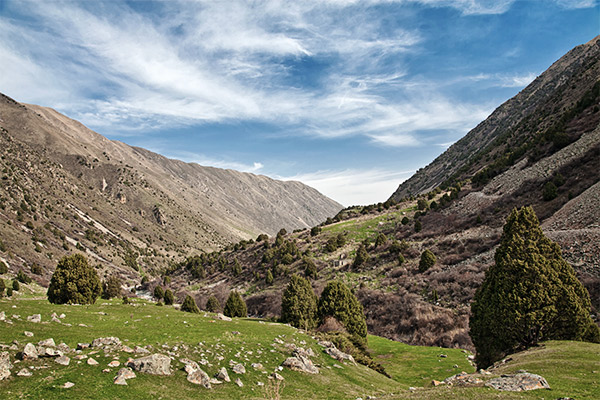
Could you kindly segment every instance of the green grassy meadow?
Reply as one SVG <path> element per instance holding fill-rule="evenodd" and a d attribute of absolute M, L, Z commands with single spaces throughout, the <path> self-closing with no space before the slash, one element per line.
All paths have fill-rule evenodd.
<path fill-rule="evenodd" d="M 368 341 L 373 358 L 384 366 L 391 379 L 363 366 L 342 364 L 328 356 L 310 335 L 286 325 L 253 319 L 218 320 L 211 314 L 191 314 L 137 299 L 127 306 L 116 300 L 99 300 L 91 306 L 53 305 L 42 299 L 24 296 L 16 299 L 0 299 L 0 309 L 12 323 L 0 322 L 0 344 L 8 346 L 16 340 L 20 351 L 26 343 L 53 338 L 57 344 L 64 342 L 73 349 L 81 342 L 90 342 L 97 337 L 116 336 L 128 347 L 152 345 L 151 352 L 171 355 L 172 376 L 153 376 L 140 373 L 125 386 L 113 385 L 113 379 L 120 366 L 102 373 L 115 358 L 124 365 L 129 357 L 141 357 L 127 353 L 116 353 L 86 349 L 81 353 L 97 359 L 99 365 L 88 365 L 85 360 L 77 361 L 72 352 L 70 366 L 60 366 L 49 358 L 19 362 L 14 359 L 15 350 L 9 350 L 13 364 L 11 377 L 0 382 L 0 399 L 141 399 L 188 399 L 202 397 L 217 399 L 353 399 L 369 396 L 388 399 L 419 398 L 427 399 L 448 398 L 484 399 L 509 398 L 535 399 L 568 396 L 578 399 L 600 399 L 600 345 L 571 342 L 550 342 L 540 347 L 513 356 L 513 361 L 498 370 L 498 374 L 524 369 L 544 376 L 553 388 L 551 392 L 541 391 L 514 394 L 498 392 L 487 388 L 452 388 L 431 386 L 432 379 L 440 380 L 462 371 L 474 372 L 463 350 L 434 347 L 411 346 L 370 335 Z M 285 369 L 279 372 L 285 379 L 277 394 L 267 393 L 273 383 L 268 377 L 291 353 L 291 344 L 306 348 L 312 348 L 316 355 L 312 360 L 320 369 L 319 375 L 310 375 Z M 187 382 L 181 358 L 208 361 L 200 367 L 212 377 L 223 365 L 229 370 L 232 381 L 239 377 L 245 385 L 241 388 L 232 382 L 216 385 L 210 390 Z M 244 363 L 247 374 L 235 375 L 229 367 L 229 360 Z M 20 377 L 15 374 L 25 367 L 34 367 L 32 377 Z M 66 314 L 62 324 L 49 321 L 52 312 Z M 42 323 L 28 322 L 27 315 L 42 314 Z M 251 363 L 262 363 L 264 370 L 253 370 Z M 68 390 L 61 386 L 70 381 L 76 385 Z M 34 332 L 34 337 L 26 337 L 24 331 Z"/>

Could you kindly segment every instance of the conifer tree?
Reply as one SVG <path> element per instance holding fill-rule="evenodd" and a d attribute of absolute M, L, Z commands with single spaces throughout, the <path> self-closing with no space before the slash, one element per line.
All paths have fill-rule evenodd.
<path fill-rule="evenodd" d="M 153 292 L 153 296 L 159 301 L 163 299 L 164 295 L 164 291 L 161 286 L 156 286 Z"/>
<path fill-rule="evenodd" d="M 1 298 L 4 294 L 5 289 L 5 287 L 6 289 L 4 280 L 0 278 L 0 296 Z"/>
<path fill-rule="evenodd" d="M 361 244 L 357 250 L 353 265 L 354 268 L 356 269 L 360 267 L 369 259 L 369 255 L 364 244 Z"/>
<path fill-rule="evenodd" d="M 247 317 L 247 308 L 246 304 L 239 293 L 235 290 L 230 292 L 230 294 L 226 302 L 223 313 L 227 316 L 232 317 Z"/>
<path fill-rule="evenodd" d="M 115 275 L 111 275 L 107 280 L 103 282 L 102 287 L 102 298 L 106 299 L 110 299 L 114 297 L 120 297 L 121 291 L 121 281 L 119 277 Z"/>
<path fill-rule="evenodd" d="M 421 256 L 419 264 L 419 272 L 424 272 L 435 265 L 436 261 L 436 257 L 435 257 L 434 253 L 427 249 L 421 254 Z"/>
<path fill-rule="evenodd" d="M 367 335 L 367 329 L 362 305 L 355 296 L 345 284 L 339 281 L 330 281 L 324 289 L 318 303 L 318 312 L 319 322 L 323 323 L 326 317 L 331 316 L 338 320 L 346 329 L 351 334 L 365 340 Z"/>
<path fill-rule="evenodd" d="M 576 278 L 573 268 L 562 258 L 559 246 L 544 235 L 532 207 L 524 207 L 512 211 L 505 225 L 500 245 L 495 254 L 495 263 L 486 273 L 484 281 L 476 293 L 471 307 L 470 334 L 477 351 L 477 363 L 479 367 L 486 367 L 508 354 L 532 346 L 542 340 L 577 340 L 600 341 L 600 334 L 597 326 L 590 317 L 590 301 L 588 292 Z"/>
<path fill-rule="evenodd" d="M 99 296 L 101 292 L 101 284 L 95 269 L 88 265 L 87 259 L 82 254 L 72 254 L 74 255 L 64 257 L 59 261 L 51 279 L 47 293 L 48 299 L 51 303 L 60 304 L 93 304 Z"/>
<path fill-rule="evenodd" d="M 181 306 L 181 311 L 193 313 L 200 313 L 200 311 L 193 297 L 187 294 Z"/>
<path fill-rule="evenodd" d="M 301 328 L 306 330 L 314 328 L 316 324 L 317 302 L 317 298 L 313 291 L 309 281 L 297 275 L 293 275 L 282 295 L 282 303 L 281 320 L 285 323 L 290 323 L 293 327 Z"/>
<path fill-rule="evenodd" d="M 173 292 L 169 289 L 166 289 L 163 297 L 165 305 L 173 305 L 175 299 L 174 298 Z"/>
<path fill-rule="evenodd" d="M 220 312 L 221 308 L 221 305 L 217 298 L 213 295 L 211 295 L 207 301 L 206 308 L 207 311 L 212 312 Z"/>

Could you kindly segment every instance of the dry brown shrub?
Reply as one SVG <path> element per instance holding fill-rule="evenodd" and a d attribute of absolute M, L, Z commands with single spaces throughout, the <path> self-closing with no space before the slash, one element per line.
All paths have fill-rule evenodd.
<path fill-rule="evenodd" d="M 317 328 L 317 332 L 342 332 L 346 333 L 347 332 L 345 328 L 336 318 L 329 316 L 327 316 L 322 324 Z"/>

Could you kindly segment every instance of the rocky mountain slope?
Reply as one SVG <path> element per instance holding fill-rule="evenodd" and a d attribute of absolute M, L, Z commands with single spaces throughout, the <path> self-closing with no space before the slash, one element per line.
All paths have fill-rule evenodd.
<path fill-rule="evenodd" d="M 369 332 L 406 343 L 469 348 L 468 321 L 471 301 L 493 259 L 506 217 L 514 207 L 532 206 L 540 220 L 545 234 L 560 245 L 565 259 L 575 268 L 578 277 L 590 293 L 595 319 L 600 311 L 600 212 L 598 205 L 600 182 L 600 36 L 569 53 L 514 99 L 509 100 L 463 140 L 406 183 L 386 203 L 345 209 L 320 227 L 258 243 L 239 243 L 220 253 L 197 259 L 189 259 L 167 272 L 180 294 L 193 293 L 202 305 L 211 293 L 223 300 L 232 286 L 244 293 L 251 313 L 266 316 L 279 316 L 281 294 L 292 273 L 309 276 L 318 295 L 328 280 L 339 279 L 352 287 L 365 309 Z M 424 250 L 432 250 L 437 260 L 434 266 L 426 270 L 420 268 L 420 256 Z"/>
<path fill-rule="evenodd" d="M 292 230 L 312 226 L 335 214 L 342 206 L 300 182 L 274 180 L 265 176 L 207 167 L 169 159 L 146 150 L 109 140 L 79 123 L 49 108 L 19 103 L 0 94 L 0 144 L 2 180 L 0 191 L 0 232 L 2 257 L 13 271 L 23 268 L 27 273 L 33 264 L 49 268 L 54 266 L 57 258 L 77 247 L 102 265 L 118 269 L 132 277 L 136 275 L 134 269 L 157 270 L 167 265 L 173 257 L 182 257 L 205 250 L 214 250 L 230 243 L 255 237 L 262 232 L 273 235 L 282 227 Z"/>
<path fill-rule="evenodd" d="M 482 181 L 489 179 L 523 159 L 539 159 L 577 139 L 582 132 L 592 130 L 600 120 L 600 115 L 597 111 L 600 70 L 600 35 L 587 43 L 576 47 L 556 62 L 517 95 L 500 106 L 484 121 L 427 166 L 399 186 L 391 198 L 397 200 L 407 196 L 426 193 L 441 185 L 446 186 L 473 176 L 479 172 L 478 178 Z"/>

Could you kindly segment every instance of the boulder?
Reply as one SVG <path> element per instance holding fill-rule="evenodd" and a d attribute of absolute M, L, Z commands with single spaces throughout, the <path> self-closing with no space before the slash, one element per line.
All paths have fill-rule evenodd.
<path fill-rule="evenodd" d="M 471 374 L 467 374 L 466 372 L 462 372 L 445 379 L 443 382 L 448 385 L 467 387 L 482 386 L 483 382 L 482 380 L 478 378 Z"/>
<path fill-rule="evenodd" d="M 282 366 L 286 367 L 292 370 L 314 374 L 318 374 L 319 372 L 318 368 L 315 366 L 309 358 L 299 355 L 292 357 L 288 357 L 282 364 Z"/>
<path fill-rule="evenodd" d="M 524 372 L 526 373 L 520 373 L 513 375 L 502 375 L 501 377 L 492 379 L 486 382 L 485 386 L 493 388 L 502 391 L 527 391 L 541 389 L 550 389 L 550 386 L 542 376 Z"/>
<path fill-rule="evenodd" d="M 29 316 L 28 315 L 27 320 L 34 323 L 40 323 L 41 321 L 41 314 L 35 314 L 33 315 Z"/>
<path fill-rule="evenodd" d="M 253 369 L 258 370 L 263 370 L 264 368 L 262 364 L 260 363 L 252 363 L 251 366 Z"/>
<path fill-rule="evenodd" d="M 0 352 L 0 380 L 2 380 L 7 378 L 11 375 L 11 371 L 12 365 L 10 360 L 10 356 L 9 352 Z"/>
<path fill-rule="evenodd" d="M 103 338 L 98 338 L 93 340 L 91 344 L 91 347 L 97 347 L 116 346 L 121 345 L 121 342 L 119 338 L 115 337 L 101 337 Z"/>
<path fill-rule="evenodd" d="M 22 377 L 29 377 L 33 375 L 31 371 L 30 370 L 26 368 L 22 368 L 16 375 Z"/>
<path fill-rule="evenodd" d="M 100 364 L 96 360 L 92 358 L 88 358 L 87 360 L 87 364 L 93 366 Z"/>
<path fill-rule="evenodd" d="M 71 382 L 66 382 L 62 387 L 67 389 L 72 387 L 76 385 L 75 384 Z"/>
<path fill-rule="evenodd" d="M 32 337 L 34 336 L 33 332 L 28 331 L 24 331 L 24 335 L 27 337 Z"/>
<path fill-rule="evenodd" d="M 17 358 L 21 360 L 30 360 L 37 359 L 38 355 L 37 351 L 35 347 L 32 343 L 27 343 L 24 348 L 23 351 L 17 354 Z"/>
<path fill-rule="evenodd" d="M 278 372 L 274 372 L 268 377 L 275 380 L 282 381 L 284 380 L 284 377 L 277 373 Z"/>
<path fill-rule="evenodd" d="M 3 311 L 1 312 L 0 313 L 0 321 L 5 321 L 6 319 L 6 315 L 4 311 Z"/>
<path fill-rule="evenodd" d="M 131 379 L 136 377 L 135 373 L 130 369 L 128 368 L 121 368 L 118 372 L 114 379 L 114 384 L 121 385 L 127 385 L 126 381 L 127 379 Z"/>
<path fill-rule="evenodd" d="M 171 371 L 170 367 L 171 359 L 167 356 L 160 354 L 152 354 L 152 355 L 133 360 L 128 363 L 129 368 L 130 367 L 135 371 L 146 373 L 154 375 L 171 375 Z"/>
<path fill-rule="evenodd" d="M 42 340 L 38 342 L 39 347 L 40 346 L 49 347 L 56 347 L 55 342 L 53 338 L 49 338 L 49 339 Z"/>
<path fill-rule="evenodd" d="M 188 381 L 194 384 L 201 385 L 207 389 L 211 389 L 210 377 L 209 377 L 207 373 L 202 370 L 203 369 L 198 368 L 198 369 L 192 371 L 192 372 L 188 373 L 187 378 Z"/>
<path fill-rule="evenodd" d="M 109 363 L 108 362 L 108 367 L 115 368 L 120 366 L 120 362 L 118 360 L 114 360 Z"/>
<path fill-rule="evenodd" d="M 138 355 L 146 354 L 150 354 L 150 351 L 143 347 L 137 346 L 136 345 L 133 349 L 135 354 L 140 354 Z"/>
<path fill-rule="evenodd" d="M 240 378 L 238 378 L 235 380 L 235 384 L 239 386 L 239 387 L 243 387 L 244 385 Z"/>
<path fill-rule="evenodd" d="M 229 382 L 231 381 L 227 371 L 225 367 L 222 367 L 216 375 L 215 377 L 220 380 L 222 381 Z"/>
<path fill-rule="evenodd" d="M 76 349 L 77 350 L 82 350 L 86 349 L 90 347 L 90 344 L 88 343 L 78 343 Z"/>
<path fill-rule="evenodd" d="M 352 363 L 352 364 L 356 364 L 356 363 L 352 355 L 350 355 L 341 351 L 334 346 L 330 347 L 324 349 L 325 352 L 333 358 L 339 361 L 343 362 L 348 361 Z"/>
<path fill-rule="evenodd" d="M 70 358 L 66 356 L 63 355 L 55 359 L 55 361 L 56 363 L 61 365 L 68 366 L 70 362 Z"/>
<path fill-rule="evenodd" d="M 225 321 L 232 321 L 232 318 L 228 317 L 221 313 L 217 313 L 216 318 L 217 319 Z"/>
<path fill-rule="evenodd" d="M 245 374 L 246 372 L 244 365 L 238 363 L 234 365 L 233 364 L 232 370 L 234 373 L 239 374 Z"/>

